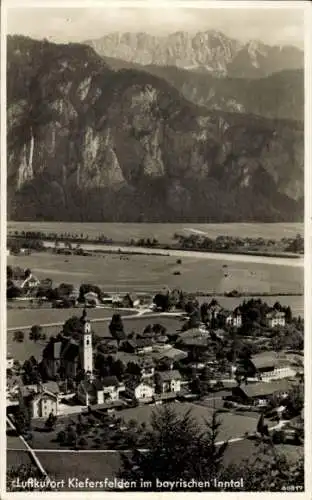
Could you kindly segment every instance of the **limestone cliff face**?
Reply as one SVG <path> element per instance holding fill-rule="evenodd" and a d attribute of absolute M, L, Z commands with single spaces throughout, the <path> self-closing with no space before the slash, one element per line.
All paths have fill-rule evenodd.
<path fill-rule="evenodd" d="M 35 218 L 74 220 L 141 220 L 163 221 L 181 218 L 196 220 L 284 220 L 301 218 L 302 212 L 303 178 L 303 130 L 295 122 L 278 122 L 249 116 L 209 111 L 191 104 L 166 82 L 149 74 L 131 70 L 111 71 L 91 49 L 77 45 L 61 46 L 27 40 L 29 55 L 23 59 L 25 39 L 13 38 L 9 40 L 8 151 L 8 172 L 9 216 L 16 219 Z"/>
<path fill-rule="evenodd" d="M 164 36 L 155 36 L 144 33 L 112 33 L 98 39 L 85 42 L 96 50 L 101 56 L 105 56 L 122 59 L 128 62 L 144 65 L 171 66 L 213 74 L 219 77 L 234 76 L 252 78 L 269 75 L 273 72 L 285 69 L 294 69 L 303 68 L 304 64 L 303 51 L 295 47 L 289 46 L 282 47 L 278 46 L 271 46 L 255 41 L 251 41 L 245 44 L 226 36 L 222 32 L 214 30 L 193 34 L 181 31 Z"/>

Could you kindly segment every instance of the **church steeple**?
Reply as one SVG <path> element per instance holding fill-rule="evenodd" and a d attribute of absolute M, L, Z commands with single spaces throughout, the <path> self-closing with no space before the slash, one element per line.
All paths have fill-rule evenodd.
<path fill-rule="evenodd" d="M 86 308 L 84 308 L 82 314 L 81 318 L 80 319 L 81 323 L 84 323 L 89 320 L 87 318 L 87 313 Z"/>
<path fill-rule="evenodd" d="M 87 313 L 85 308 L 80 319 L 83 327 L 83 332 L 80 346 L 81 356 L 81 366 L 85 373 L 89 375 L 91 379 L 93 375 L 93 357 L 92 340 L 91 323 L 87 317 Z"/>

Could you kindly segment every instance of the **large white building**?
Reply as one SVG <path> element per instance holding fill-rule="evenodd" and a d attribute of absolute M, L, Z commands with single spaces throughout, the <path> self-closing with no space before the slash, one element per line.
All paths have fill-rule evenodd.
<path fill-rule="evenodd" d="M 129 380 L 126 385 L 126 392 L 131 398 L 135 399 L 139 402 L 142 403 L 147 402 L 151 402 L 155 393 L 155 389 L 153 383 L 147 383 L 143 381 L 139 383 L 131 383 Z"/>

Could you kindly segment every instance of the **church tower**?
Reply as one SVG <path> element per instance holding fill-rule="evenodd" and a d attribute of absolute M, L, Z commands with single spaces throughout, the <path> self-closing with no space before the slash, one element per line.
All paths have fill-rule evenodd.
<path fill-rule="evenodd" d="M 88 374 L 90 379 L 94 378 L 93 377 L 93 358 L 92 339 L 91 324 L 87 317 L 86 311 L 84 308 L 82 317 L 80 319 L 83 327 L 82 340 L 81 338 L 80 351 L 81 367 L 84 371 L 87 376 Z"/>

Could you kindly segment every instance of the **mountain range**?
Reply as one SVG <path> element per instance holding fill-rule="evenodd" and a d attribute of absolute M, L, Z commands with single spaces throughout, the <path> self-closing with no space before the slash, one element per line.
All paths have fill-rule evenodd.
<path fill-rule="evenodd" d="M 293 46 L 271 46 L 255 40 L 244 43 L 231 38 L 216 30 L 211 30 L 194 34 L 181 31 L 164 36 L 155 36 L 145 33 L 111 33 L 99 39 L 86 41 L 99 55 L 121 59 L 125 61 L 143 65 L 174 66 L 188 70 L 213 74 L 220 77 L 225 76 L 238 78 L 258 78 L 286 69 L 302 69 L 304 65 L 304 55 L 302 50 Z"/>
<path fill-rule="evenodd" d="M 103 59 L 110 68 L 117 71 L 123 69 L 131 69 L 146 72 L 164 79 L 171 85 L 178 89 L 185 98 L 201 106 L 205 106 L 209 109 L 252 114 L 275 119 L 290 119 L 303 121 L 304 115 L 304 73 L 303 69 L 292 70 L 286 69 L 258 79 L 252 78 L 238 78 L 226 77 L 220 78 L 211 74 L 191 71 L 173 66 L 141 65 L 110 57 L 103 57 Z"/>
<path fill-rule="evenodd" d="M 8 131 L 7 175 L 8 179 L 8 217 L 14 220 L 143 221 L 157 222 L 182 220 L 207 222 L 240 221 L 299 221 L 303 215 L 303 125 L 301 121 L 252 115 L 246 104 L 245 112 L 230 112 L 196 104 L 185 97 L 185 92 L 173 85 L 169 77 L 155 73 L 168 70 L 141 70 L 136 67 L 116 69 L 87 44 L 54 44 L 18 36 L 8 37 L 7 125 Z"/>

